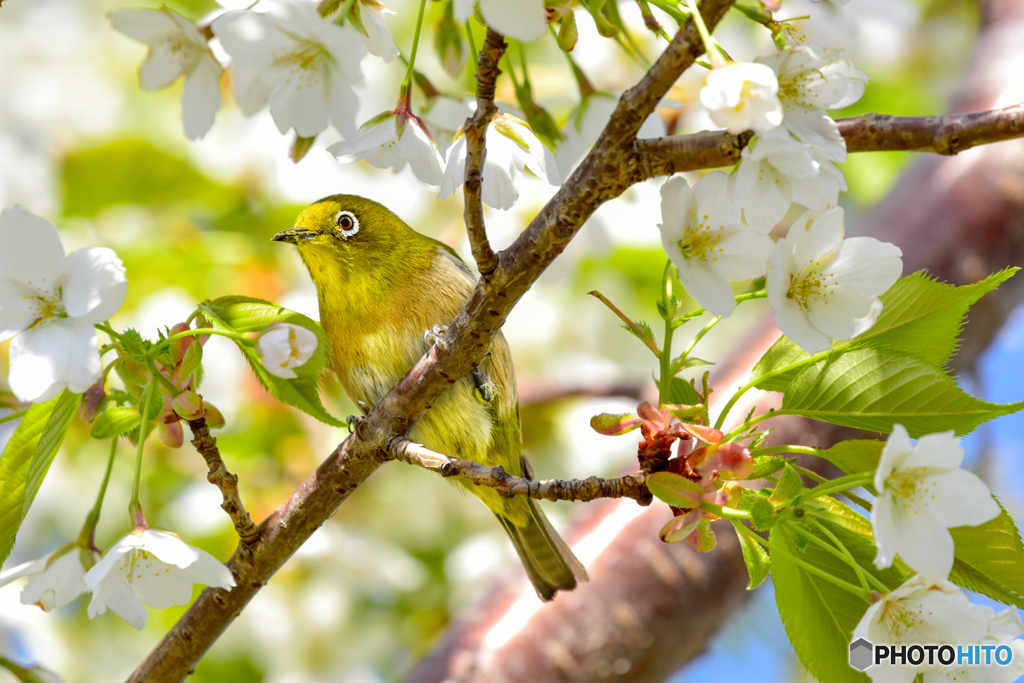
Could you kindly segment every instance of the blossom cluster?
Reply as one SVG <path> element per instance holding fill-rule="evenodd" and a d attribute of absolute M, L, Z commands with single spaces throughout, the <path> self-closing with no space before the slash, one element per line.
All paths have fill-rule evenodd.
<path fill-rule="evenodd" d="M 954 563 L 954 544 L 948 528 L 980 525 L 998 516 L 1002 511 L 983 482 L 976 475 L 960 468 L 965 452 L 953 432 L 929 434 L 912 443 L 904 426 L 896 424 L 882 451 L 873 482 L 877 495 L 871 511 L 877 553 L 874 564 L 880 569 L 891 566 L 897 554 L 917 574 L 870 606 L 853 632 L 853 639 L 864 638 L 876 645 L 950 644 L 955 645 L 996 645 L 1007 643 L 1014 653 L 1009 666 L 965 666 L 957 661 L 946 666 L 926 660 L 919 664 L 878 664 L 865 671 L 876 682 L 912 681 L 920 672 L 929 680 L 1008 682 L 1024 674 L 1024 641 L 1017 639 L 1024 631 L 1018 612 L 1013 608 L 997 613 L 989 607 L 970 603 L 961 590 L 947 580 Z"/>
<path fill-rule="evenodd" d="M 93 593 L 87 613 L 91 619 L 109 609 L 140 631 L 148 619 L 143 603 L 159 609 L 186 604 L 192 599 L 192 583 L 198 583 L 230 590 L 236 584 L 231 572 L 207 552 L 188 545 L 173 533 L 140 526 L 120 539 L 102 555 L 88 543 L 71 543 L 43 557 L 9 569 L 0 574 L 0 587 L 25 576 L 29 579 L 20 596 L 22 604 L 35 604 L 47 612 L 67 605 L 86 592 Z"/>

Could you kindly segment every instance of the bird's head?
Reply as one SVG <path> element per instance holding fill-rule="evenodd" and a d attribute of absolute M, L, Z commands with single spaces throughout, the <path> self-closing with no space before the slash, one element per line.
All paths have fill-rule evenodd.
<path fill-rule="evenodd" d="M 370 263 L 382 256 L 404 251 L 403 247 L 421 237 L 389 210 L 377 202 L 353 195 L 335 195 L 323 199 L 309 206 L 299 215 L 293 228 L 277 233 L 271 240 L 294 244 L 305 261 L 327 259 L 346 264 Z"/>

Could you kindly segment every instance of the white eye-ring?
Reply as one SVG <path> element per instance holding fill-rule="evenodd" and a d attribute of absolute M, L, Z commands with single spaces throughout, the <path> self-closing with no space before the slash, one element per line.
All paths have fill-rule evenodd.
<path fill-rule="evenodd" d="M 353 237 L 359 230 L 359 222 L 355 215 L 347 211 L 340 211 L 336 217 L 336 222 L 339 228 L 340 233 L 345 238 Z"/>

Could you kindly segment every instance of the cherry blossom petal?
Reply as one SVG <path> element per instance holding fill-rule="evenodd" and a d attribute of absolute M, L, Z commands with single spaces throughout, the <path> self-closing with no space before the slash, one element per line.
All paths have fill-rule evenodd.
<path fill-rule="evenodd" d="M 114 251 L 107 248 L 85 248 L 67 255 L 62 284 L 62 301 L 68 315 L 90 325 L 102 322 L 110 318 L 120 309 L 127 291 L 127 281 L 123 264 Z"/>
<path fill-rule="evenodd" d="M 223 70 L 211 56 L 203 54 L 193 69 L 186 77 L 184 83 L 182 101 L 184 130 L 187 137 L 193 140 L 201 139 L 212 127 L 216 114 L 222 103 L 219 80 Z"/>
<path fill-rule="evenodd" d="M 147 613 L 143 604 L 131 591 L 125 582 L 121 581 L 104 599 L 103 608 L 99 610 L 100 614 L 107 606 L 118 616 L 140 631 L 145 626 L 147 619 Z M 95 615 L 90 603 L 90 619 Z"/>
<path fill-rule="evenodd" d="M 43 570 L 31 578 L 23 590 L 20 599 L 23 604 L 38 604 L 45 612 L 69 604 L 87 590 L 83 577 L 85 573 L 77 548 L 72 548 L 51 561 L 49 555 L 44 559 L 48 564 Z"/>
<path fill-rule="evenodd" d="M 988 486 L 976 475 L 963 469 L 958 468 L 951 471 L 937 475 L 932 480 L 935 487 L 935 495 L 941 498 L 941 504 L 932 506 L 930 510 L 940 524 L 948 528 L 960 526 L 978 526 L 1000 515 L 1001 509 L 992 496 Z"/>
<path fill-rule="evenodd" d="M 48 290 L 56 283 L 64 267 L 64 252 L 56 228 L 51 222 L 28 211 L 19 205 L 0 210 L 0 244 L 4 245 L 0 252 L 0 272 L 4 278 L 26 284 L 41 291 Z"/>
<path fill-rule="evenodd" d="M 509 2 L 505 0 L 479 0 L 480 11 L 488 25 L 503 34 L 525 42 L 531 41 L 541 37 L 547 32 L 547 19 L 544 0 L 519 0 L 515 2 Z"/>
<path fill-rule="evenodd" d="M 400 54 L 392 35 L 387 26 L 385 19 L 385 14 L 396 14 L 382 5 L 378 6 L 373 6 L 369 4 L 361 4 L 360 8 L 363 21 L 363 26 L 366 31 L 367 35 L 362 37 L 369 53 L 382 58 L 384 62 L 389 63 Z"/>
<path fill-rule="evenodd" d="M 68 355 L 68 366 L 66 376 L 67 388 L 74 393 L 83 393 L 102 377 L 102 363 L 97 346 L 95 329 L 91 324 L 73 323 L 70 326 L 70 335 L 72 342 L 67 351 Z"/>
<path fill-rule="evenodd" d="M 814 327 L 833 339 L 840 340 L 849 340 L 874 323 L 874 320 L 860 322 L 872 312 L 872 298 L 865 296 L 852 287 L 837 285 L 828 288 L 828 293 L 824 302 L 808 311 L 808 319 Z"/>
<path fill-rule="evenodd" d="M 399 147 L 408 161 L 411 169 L 419 180 L 432 185 L 440 185 L 443 173 L 443 162 L 433 141 L 421 127 L 413 120 L 409 120 L 404 127 L 398 142 Z"/>
<path fill-rule="evenodd" d="M 843 241 L 838 254 L 830 266 L 830 271 L 843 284 L 854 288 L 867 296 L 876 297 L 887 291 L 898 279 L 902 273 L 902 250 L 890 243 L 883 242 L 867 237 L 854 237 Z"/>
<path fill-rule="evenodd" d="M 686 289 L 688 293 L 694 297 L 700 305 L 716 316 L 728 317 L 735 308 L 735 295 L 727 279 L 721 275 L 706 261 L 702 259 L 685 259 L 683 268 L 676 264 L 680 281 Z"/>
<path fill-rule="evenodd" d="M 179 30 L 178 25 L 170 15 L 162 11 L 156 11 L 149 9 L 124 9 L 110 12 L 108 17 L 114 29 L 140 43 L 149 44 L 166 35 Z"/>
<path fill-rule="evenodd" d="M 24 331 L 11 341 L 9 352 L 9 371 L 8 382 L 13 393 L 20 401 L 41 403 L 56 397 L 65 387 L 70 351 L 76 340 L 71 322 L 66 320 L 58 320 Z"/>
<path fill-rule="evenodd" d="M 34 297 L 35 292 L 28 286 L 20 282 L 0 276 L 0 342 L 4 341 L 23 331 L 36 320 L 37 301 Z"/>

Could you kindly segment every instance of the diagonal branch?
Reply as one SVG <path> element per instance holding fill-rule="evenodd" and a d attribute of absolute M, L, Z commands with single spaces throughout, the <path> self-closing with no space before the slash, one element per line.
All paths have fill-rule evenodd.
<path fill-rule="evenodd" d="M 479 486 L 485 486 L 493 489 L 505 498 L 524 497 L 536 499 L 572 501 L 590 501 L 602 498 L 632 498 L 642 505 L 649 505 L 654 498 L 647 487 L 645 474 L 641 472 L 612 479 L 590 477 L 584 480 L 534 480 L 511 475 L 500 466 L 489 467 L 470 460 L 445 455 L 428 449 L 403 437 L 397 437 L 388 443 L 387 452 L 391 458 L 436 472 L 445 477 L 457 477 Z"/>
<path fill-rule="evenodd" d="M 222 507 L 229 515 L 242 542 L 249 547 L 260 538 L 260 529 L 253 523 L 240 498 L 237 485 L 238 477 L 227 470 L 221 457 L 216 442 L 216 438 L 210 435 L 205 418 L 188 421 L 193 437 L 192 444 L 204 458 L 209 468 L 207 479 L 221 490 L 223 497 Z"/>
<path fill-rule="evenodd" d="M 464 129 L 467 148 L 464 188 L 464 216 L 472 251 L 482 279 L 486 281 L 498 266 L 497 259 L 489 243 L 484 222 L 481 196 L 483 167 L 486 156 L 485 138 L 488 125 L 497 112 L 494 100 L 497 77 L 501 74 L 498 64 L 507 47 L 502 35 L 488 27 L 486 40 L 479 54 L 477 72 L 477 108 L 474 114 L 467 122 Z"/>
<path fill-rule="evenodd" d="M 964 114 L 918 117 L 904 117 L 870 113 L 856 117 L 837 120 L 839 131 L 847 142 L 847 152 L 887 151 L 915 151 L 951 156 L 976 146 L 1013 139 L 1024 136 L 1024 103 L 1005 108 Z M 640 182 L 649 178 L 681 172 L 730 166 L 740 161 L 741 153 L 754 135 L 749 131 L 734 135 L 720 130 L 689 135 L 636 140 L 637 170 L 635 181 Z"/>

